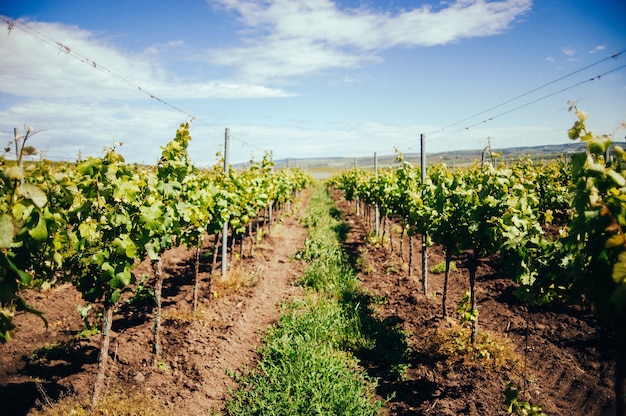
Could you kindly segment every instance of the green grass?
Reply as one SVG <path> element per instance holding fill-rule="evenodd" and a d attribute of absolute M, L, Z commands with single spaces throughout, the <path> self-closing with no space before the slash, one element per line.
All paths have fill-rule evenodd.
<path fill-rule="evenodd" d="M 375 399 L 376 379 L 366 373 L 359 365 L 359 358 L 372 354 L 381 346 L 380 339 L 386 338 L 397 351 L 407 351 L 404 335 L 394 327 L 373 318 L 369 296 L 359 292 L 359 282 L 340 241 L 348 231 L 325 189 L 316 185 L 302 223 L 309 229 L 304 249 L 296 256 L 307 263 L 306 272 L 297 283 L 307 288 L 306 295 L 283 306 L 283 313 L 278 323 L 267 331 L 260 352 L 261 358 L 256 368 L 248 368 L 231 376 L 238 382 L 239 388 L 231 392 L 232 397 L 225 407 L 229 415 L 377 415 L 384 405 L 384 401 Z M 401 352 L 386 364 L 388 368 L 401 371 L 407 367 L 397 359 L 407 356 Z"/>
<path fill-rule="evenodd" d="M 437 264 L 430 269 L 431 272 L 435 274 L 440 274 L 445 273 L 446 264 L 445 261 L 444 261 Z M 449 267 L 449 271 L 453 271 L 457 270 L 456 263 L 453 261 L 451 261 Z"/>

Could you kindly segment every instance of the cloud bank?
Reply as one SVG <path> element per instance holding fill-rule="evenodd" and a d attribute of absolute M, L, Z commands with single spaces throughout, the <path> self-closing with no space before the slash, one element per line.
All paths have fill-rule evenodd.
<path fill-rule="evenodd" d="M 497 35 L 510 28 L 511 24 L 531 10 L 532 0 L 487 1 L 483 0 L 458 0 L 436 9 L 429 5 L 394 13 L 364 8 L 340 8 L 338 4 L 329 0 L 308 0 L 304 1 L 282 0 L 265 1 L 245 0 L 208 0 L 214 7 L 236 13 L 242 27 L 239 32 L 243 46 L 210 51 L 210 61 L 216 64 L 237 67 L 243 79 L 264 80 L 280 79 L 286 77 L 308 75 L 335 68 L 352 68 L 366 63 L 380 60 L 379 52 L 398 47 L 425 47 L 448 44 L 468 38 Z"/>

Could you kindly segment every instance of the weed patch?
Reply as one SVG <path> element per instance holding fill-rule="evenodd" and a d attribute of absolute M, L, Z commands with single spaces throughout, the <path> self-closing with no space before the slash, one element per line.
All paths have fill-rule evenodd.
<path fill-rule="evenodd" d="M 470 340 L 470 328 L 455 326 L 451 328 L 440 328 L 433 330 L 426 335 L 424 346 L 421 352 L 426 355 L 429 359 L 445 361 L 449 366 L 460 363 L 467 366 L 471 366 L 477 364 L 490 371 L 512 371 L 521 374 L 521 357 L 513 351 L 513 347 L 508 339 L 493 335 L 485 331 L 479 331 L 476 341 L 473 345 Z"/>

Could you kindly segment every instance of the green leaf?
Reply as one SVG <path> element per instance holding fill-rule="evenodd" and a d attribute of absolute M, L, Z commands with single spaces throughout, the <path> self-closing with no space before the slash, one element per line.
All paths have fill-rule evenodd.
<path fill-rule="evenodd" d="M 149 258 L 153 261 L 157 259 L 158 258 L 160 249 L 157 243 L 147 243 L 145 246 L 146 251 Z"/>
<path fill-rule="evenodd" d="M 121 293 L 122 292 L 118 289 L 117 289 L 113 291 L 111 295 L 110 302 L 111 304 L 115 304 L 119 300 Z"/>
<path fill-rule="evenodd" d="M 626 244 L 626 240 L 622 234 L 615 234 L 608 239 L 606 240 L 605 245 L 606 248 L 611 248 Z"/>
<path fill-rule="evenodd" d="M 159 229 L 162 223 L 162 216 L 163 204 L 160 202 L 156 202 L 149 206 L 142 206 L 140 209 L 140 222 L 144 224 L 146 228 L 150 230 L 155 231 Z"/>
<path fill-rule="evenodd" d="M 584 153 L 577 153 L 573 155 L 572 155 L 571 159 L 572 173 L 575 177 L 579 176 L 587 160 L 587 155 Z"/>
<path fill-rule="evenodd" d="M 16 328 L 12 322 L 13 317 L 14 315 L 12 311 L 6 308 L 2 308 L 0 311 L 0 344 L 4 344 L 10 340 L 10 331 Z"/>
<path fill-rule="evenodd" d="M 626 180 L 622 175 L 615 171 L 609 168 L 606 172 L 607 176 L 611 179 L 612 179 L 615 184 L 620 187 L 624 187 L 626 184 Z"/>
<path fill-rule="evenodd" d="M 112 244 L 116 249 L 116 253 L 119 255 L 124 255 L 129 258 L 133 259 L 136 253 L 137 249 L 136 245 L 134 243 L 127 234 L 125 234 L 115 238 Z"/>
<path fill-rule="evenodd" d="M 80 224 L 78 228 L 79 233 L 81 237 L 86 239 L 87 241 L 92 242 L 96 241 L 99 237 L 98 229 L 98 225 L 95 221 L 89 220 L 91 221 L 86 221 Z"/>
<path fill-rule="evenodd" d="M 114 278 L 110 282 L 111 288 L 116 289 L 121 289 L 130 284 L 132 279 L 132 275 L 129 270 L 126 269 L 121 272 L 115 274 Z"/>
<path fill-rule="evenodd" d="M 7 214 L 3 214 L 0 218 L 0 248 L 9 248 L 13 246 L 13 241 L 14 229 L 11 216 Z"/>
<path fill-rule="evenodd" d="M 131 201 L 135 199 L 138 192 L 139 192 L 139 188 L 136 184 L 131 181 L 127 180 L 128 181 L 119 181 L 116 185 L 114 189 L 113 194 L 114 199 L 124 201 Z"/>
<path fill-rule="evenodd" d="M 19 168 L 16 164 L 12 166 L 4 166 L 2 169 L 7 177 L 11 179 L 20 179 L 21 177 L 21 173 Z"/>
<path fill-rule="evenodd" d="M 590 152 L 594 154 L 603 154 L 608 148 L 612 141 L 608 136 L 599 136 L 593 137 L 588 141 L 588 147 Z"/>
<path fill-rule="evenodd" d="M 9 271 L 13 272 L 20 281 L 26 285 L 30 283 L 31 279 L 30 275 L 24 271 L 19 269 L 4 252 L 0 252 L 0 266 L 2 266 Z M 4 302 L 9 301 L 0 295 L 0 301 Z M 0 287 L 1 288 L 7 284 L 5 281 Z"/>
<path fill-rule="evenodd" d="M 623 283 L 626 276 L 626 251 L 623 251 L 619 256 L 617 261 L 614 265 L 612 275 L 614 282 L 618 284 Z"/>
<path fill-rule="evenodd" d="M 29 235 L 36 241 L 45 241 L 48 237 L 48 232 L 47 228 L 46 223 L 42 215 L 39 215 L 37 226 L 29 230 L 28 231 Z"/>
<path fill-rule="evenodd" d="M 26 183 L 21 186 L 20 191 L 21 195 L 25 197 L 26 199 L 30 199 L 39 209 L 43 208 L 47 203 L 47 197 L 43 190 L 33 184 Z"/>

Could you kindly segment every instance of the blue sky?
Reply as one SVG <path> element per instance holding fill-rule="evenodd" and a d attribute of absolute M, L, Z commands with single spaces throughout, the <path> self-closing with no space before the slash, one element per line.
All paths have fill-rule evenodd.
<path fill-rule="evenodd" d="M 351 1 L 309 0 L 183 0 L 176 1 L 112 0 L 107 2 L 20 0 L 0 0 L 0 14 L 15 25 L 0 20 L 0 144 L 12 139 L 14 127 L 30 126 L 39 132 L 30 142 L 49 158 L 75 160 L 78 154 L 99 156 L 103 147 L 123 142 L 119 150 L 129 162 L 155 163 L 163 145 L 173 137 L 179 124 L 192 116 L 190 155 L 197 165 L 212 165 L 216 160 L 215 154 L 223 149 L 224 131 L 228 126 L 231 134 L 231 159 L 234 163 L 260 157 L 269 149 L 276 159 L 288 158 L 393 154 L 396 147 L 405 152 L 419 152 L 419 134 L 427 134 L 427 152 L 482 148 L 489 136 L 493 148 L 564 143 L 575 116 L 567 111 L 567 100 L 575 100 L 590 116 L 588 124 L 596 134 L 610 134 L 621 140 L 626 134 L 626 53 L 606 59 L 626 49 L 626 1 L 547 0 Z M 502 106 L 498 105 L 560 78 L 565 78 Z"/>

